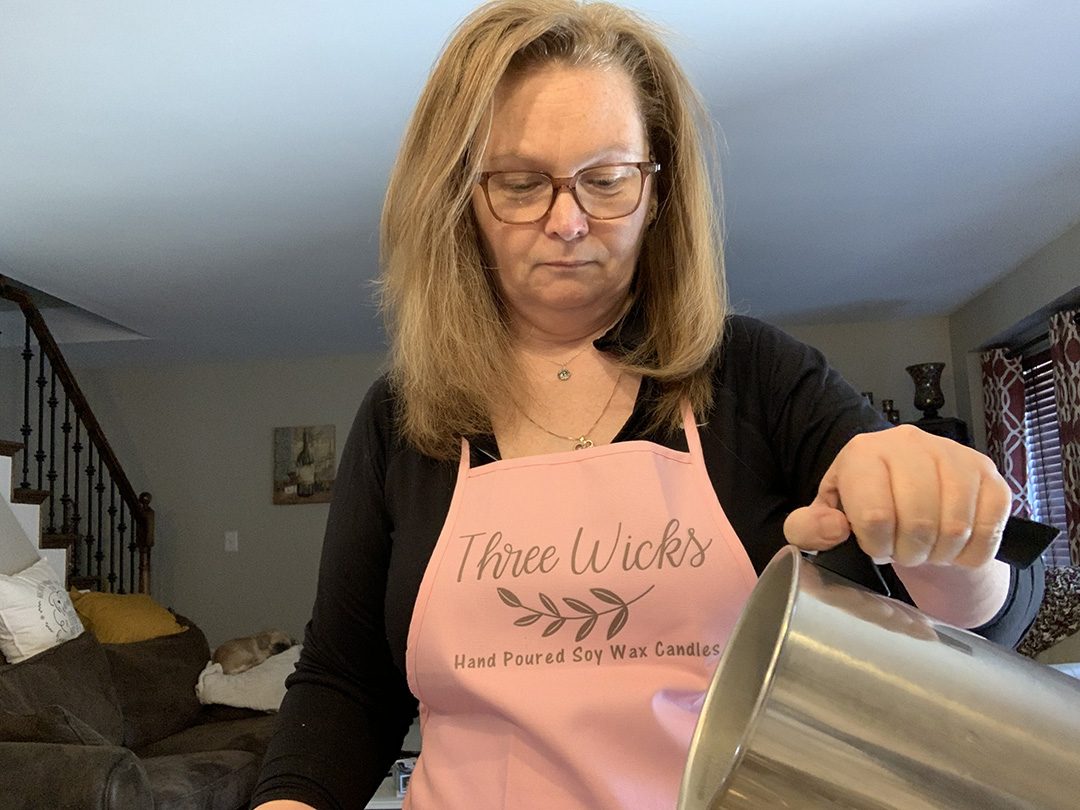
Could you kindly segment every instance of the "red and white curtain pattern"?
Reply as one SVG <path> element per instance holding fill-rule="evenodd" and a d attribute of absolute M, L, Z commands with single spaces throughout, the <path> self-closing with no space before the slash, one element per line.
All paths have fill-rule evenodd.
<path fill-rule="evenodd" d="M 1026 518 L 1030 513 L 1027 491 L 1027 457 L 1024 439 L 1024 419 L 1025 405 L 1023 371 L 1020 357 L 1009 357 L 1005 349 L 991 349 L 981 354 L 982 382 L 988 454 L 1008 484 L 1013 494 L 1012 514 Z"/>
<path fill-rule="evenodd" d="M 1063 469 L 1062 474 L 1066 508 L 1066 524 L 1069 537 L 1070 557 L 1073 564 L 1080 564 L 1080 310 L 1058 312 L 1050 318 L 1049 337 Z"/>

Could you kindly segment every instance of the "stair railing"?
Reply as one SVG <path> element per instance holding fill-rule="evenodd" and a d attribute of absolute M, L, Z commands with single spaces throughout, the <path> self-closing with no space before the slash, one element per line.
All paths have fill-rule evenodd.
<path fill-rule="evenodd" d="M 150 554 L 154 543 L 154 513 L 149 492 L 136 493 L 114 453 L 75 378 L 37 307 L 26 293 L 0 275 L 0 297 L 18 304 L 24 318 L 21 433 L 23 447 L 21 468 L 16 464 L 16 500 L 42 504 L 42 548 L 68 548 L 68 583 L 75 587 L 87 587 L 119 593 L 149 593 L 151 576 Z"/>

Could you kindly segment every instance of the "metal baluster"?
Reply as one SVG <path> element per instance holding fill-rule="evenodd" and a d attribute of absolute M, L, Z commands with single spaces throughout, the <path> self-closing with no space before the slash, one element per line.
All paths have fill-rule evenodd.
<path fill-rule="evenodd" d="M 38 440 L 37 444 L 38 448 L 35 454 L 35 459 L 37 463 L 37 490 L 41 491 L 44 487 L 44 463 L 46 456 L 44 445 L 45 438 L 44 433 L 44 419 L 45 389 L 47 385 L 47 379 L 45 375 L 45 355 L 39 343 L 38 349 L 39 365 L 39 372 L 36 382 L 38 390 L 38 397 L 37 401 L 38 407 L 37 432 Z"/>
<path fill-rule="evenodd" d="M 86 494 L 86 533 L 84 538 L 87 550 L 86 557 L 86 576 L 94 576 L 92 568 L 94 559 L 93 506 L 93 482 L 95 471 L 93 459 L 94 446 L 91 442 L 86 445 L 87 457 L 87 464 L 85 471 L 87 481 Z M 100 578 L 100 570 L 97 574 Z"/>
<path fill-rule="evenodd" d="M 70 459 L 72 424 L 70 418 L 70 401 L 65 391 L 64 398 L 64 420 L 61 426 L 61 432 L 63 436 L 62 481 L 62 490 L 60 499 L 62 516 L 62 523 L 61 532 L 66 533 L 72 533 L 71 518 L 70 471 Z"/>
<path fill-rule="evenodd" d="M 109 519 L 109 569 L 108 580 L 110 584 L 109 591 L 117 592 L 116 584 L 118 577 L 117 569 L 116 520 L 117 511 L 116 502 L 116 486 L 110 474 L 109 494 L 110 494 L 108 511 Z M 119 575 L 120 593 L 123 589 L 122 570 Z"/>
<path fill-rule="evenodd" d="M 48 400 L 50 429 L 48 459 L 49 457 L 49 466 L 46 478 L 49 484 L 49 523 L 46 532 L 50 534 L 57 534 L 56 517 L 56 504 L 55 485 L 58 474 L 56 468 L 56 410 L 59 403 L 56 393 L 57 375 L 50 363 L 50 373 L 51 379 L 50 396 Z"/>
<path fill-rule="evenodd" d="M 30 390 L 31 362 L 34 355 L 31 345 L 31 328 L 28 321 L 25 328 L 24 348 L 22 354 L 24 360 L 23 413 L 23 422 L 20 433 L 23 439 L 23 464 L 22 479 L 19 485 L 20 488 L 29 489 L 31 485 L 29 479 L 30 437 L 32 433 L 29 405 L 30 401 Z"/>
<path fill-rule="evenodd" d="M 102 575 L 102 564 L 104 560 L 104 533 L 103 529 L 104 523 L 103 495 L 105 488 L 103 481 L 101 451 L 98 447 L 98 455 L 97 482 L 94 488 L 98 496 L 97 511 L 97 540 L 95 558 L 97 565 L 97 576 L 100 582 Z"/>
<path fill-rule="evenodd" d="M 73 508 L 71 518 L 71 531 L 78 539 L 81 525 L 80 498 L 80 459 L 83 446 L 81 442 L 81 420 L 76 416 L 75 425 L 75 439 L 72 446 L 73 460 L 73 487 L 72 502 Z M 89 552 L 87 552 L 85 563 L 85 575 L 90 576 L 90 561 Z M 78 540 L 75 545 L 78 549 Z M 74 555 L 78 558 L 78 552 Z"/>
<path fill-rule="evenodd" d="M 121 499 L 119 510 L 119 519 L 118 530 L 120 554 L 119 559 L 120 587 L 120 593 L 125 593 L 129 591 L 134 592 L 135 588 L 134 583 L 133 574 L 129 573 L 130 582 L 129 587 L 125 590 L 124 575 L 124 553 L 133 554 L 134 543 L 131 543 L 129 547 L 125 547 L 124 542 L 127 527 L 126 520 L 126 505 L 125 500 Z M 134 570 L 134 560 L 132 556 L 129 572 Z"/>

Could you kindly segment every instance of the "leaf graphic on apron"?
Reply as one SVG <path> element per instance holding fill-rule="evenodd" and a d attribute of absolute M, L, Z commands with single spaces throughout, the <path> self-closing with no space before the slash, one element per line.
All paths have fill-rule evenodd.
<path fill-rule="evenodd" d="M 552 619 L 542 632 L 542 637 L 551 637 L 568 622 L 582 621 L 575 635 L 575 640 L 580 642 L 591 634 L 602 616 L 614 614 L 605 636 L 609 641 L 625 628 L 629 620 L 629 607 L 650 592 L 655 586 L 651 586 L 631 600 L 625 600 L 613 591 L 603 588 L 593 588 L 589 591 L 597 600 L 611 606 L 605 609 L 598 609 L 583 600 L 573 597 L 562 597 L 562 601 L 575 613 L 566 615 L 559 611 L 556 601 L 540 591 L 537 596 L 542 607 L 538 608 L 524 604 L 518 596 L 507 588 L 497 587 L 498 598 L 508 607 L 525 611 L 525 614 L 514 620 L 515 626 L 525 627 L 534 624 L 542 618 Z"/>

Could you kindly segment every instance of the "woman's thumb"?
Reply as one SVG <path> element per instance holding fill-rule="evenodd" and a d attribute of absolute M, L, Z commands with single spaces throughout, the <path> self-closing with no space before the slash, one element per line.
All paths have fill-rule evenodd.
<path fill-rule="evenodd" d="M 789 543 L 808 551 L 819 551 L 831 548 L 846 540 L 851 533 L 851 528 L 843 512 L 817 499 L 808 506 L 791 511 L 784 524 L 784 534 Z"/>

